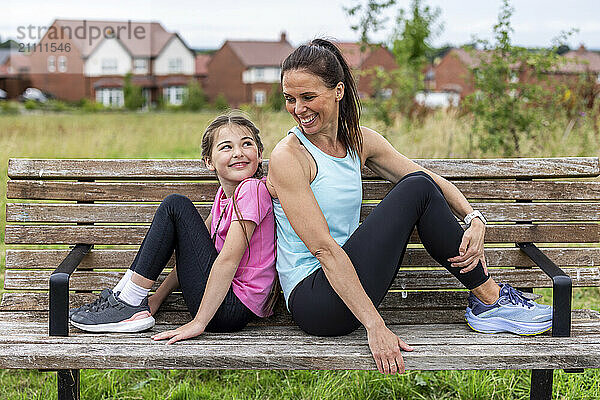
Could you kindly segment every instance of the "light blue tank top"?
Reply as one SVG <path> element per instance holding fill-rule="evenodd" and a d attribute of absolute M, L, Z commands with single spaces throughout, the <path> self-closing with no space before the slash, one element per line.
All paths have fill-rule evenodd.
<path fill-rule="evenodd" d="M 294 133 L 312 155 L 317 165 L 317 174 L 310 186 L 327 222 L 331 236 L 341 247 L 359 225 L 362 196 L 361 169 L 360 158 L 357 154 L 354 158 L 349 150 L 344 158 L 333 157 L 325 153 L 310 142 L 297 126 L 287 133 Z M 317 258 L 313 256 L 295 232 L 286 217 L 279 201 L 274 199 L 274 212 L 277 228 L 277 254 L 276 265 L 285 300 L 287 305 L 291 293 L 295 286 L 321 266 Z"/>

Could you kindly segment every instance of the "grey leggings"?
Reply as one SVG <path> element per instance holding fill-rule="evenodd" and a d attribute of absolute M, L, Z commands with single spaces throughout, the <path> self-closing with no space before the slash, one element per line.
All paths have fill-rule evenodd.
<path fill-rule="evenodd" d="M 189 198 L 182 195 L 172 194 L 165 198 L 156 211 L 151 225 L 132 264 L 130 269 L 148 279 L 156 281 L 175 250 L 176 257 L 176 270 L 179 283 L 186 305 L 193 318 L 196 314 L 205 290 L 209 274 L 218 253 L 202 218 Z M 220 332 L 228 332 L 240 330 L 247 324 L 254 314 L 239 300 L 230 287 L 226 296 L 215 315 L 206 328 L 207 331 Z"/>
<path fill-rule="evenodd" d="M 458 255 L 458 251 L 464 232 L 451 211 L 440 188 L 428 174 L 419 171 L 403 177 L 354 232 L 342 247 L 349 257 L 367 294 L 376 306 L 380 304 L 389 289 L 402 261 L 411 234 L 416 224 L 423 245 L 430 255 L 439 263 L 446 268 L 470 290 L 490 279 L 484 272 L 481 262 L 471 272 L 460 274 L 460 268 L 451 267 L 447 259 Z M 333 289 L 320 267 L 296 286 L 290 295 L 288 305 L 295 321 L 301 329 L 310 334 L 322 336 L 334 336 L 347 334 L 358 328 L 360 323 Z"/>

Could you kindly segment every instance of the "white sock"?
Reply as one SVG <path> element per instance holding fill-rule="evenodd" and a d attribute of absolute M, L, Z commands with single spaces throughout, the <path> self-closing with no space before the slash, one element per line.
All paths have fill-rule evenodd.
<path fill-rule="evenodd" d="M 130 279 L 133 273 L 133 270 L 129 269 L 125 272 L 125 274 L 118 283 L 113 289 L 113 293 L 122 291 L 125 285 Z"/>
<path fill-rule="evenodd" d="M 144 298 L 146 298 L 150 290 L 142 287 L 132 282 L 131 278 L 125 285 L 123 289 L 119 295 L 118 294 L 119 299 L 130 305 L 135 306 L 140 305 Z"/>

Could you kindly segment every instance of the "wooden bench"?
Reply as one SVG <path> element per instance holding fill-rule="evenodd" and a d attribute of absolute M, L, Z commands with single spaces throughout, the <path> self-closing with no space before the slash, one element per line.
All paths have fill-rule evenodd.
<path fill-rule="evenodd" d="M 321 369 L 376 370 L 363 329 L 344 337 L 311 337 L 295 327 L 281 300 L 274 318 L 255 322 L 238 334 L 209 334 L 171 346 L 150 341 L 150 335 L 190 320 L 180 293 L 171 295 L 157 315 L 157 324 L 152 331 L 138 334 L 88 334 L 68 326 L 67 309 L 94 300 L 101 289 L 115 285 L 123 271 L 131 264 L 159 202 L 171 193 L 182 193 L 196 202 L 199 212 L 206 217 L 218 184 L 199 160 L 56 160 L 10 159 L 6 215 L 6 270 L 0 310 L 0 368 L 58 370 L 59 399 L 79 398 L 79 369 Z M 600 313 L 588 310 L 570 310 L 571 287 L 600 286 L 600 182 L 596 179 L 600 173 L 598 158 L 555 158 L 551 159 L 416 160 L 419 164 L 450 179 L 489 220 L 485 244 L 491 272 L 498 282 L 506 282 L 525 291 L 554 286 L 555 319 L 552 333 L 527 338 L 509 334 L 488 335 L 472 332 L 463 321 L 467 293 L 453 277 L 426 254 L 415 232 L 399 273 L 379 310 L 392 330 L 416 349 L 403 355 L 408 370 L 455 370 L 532 369 L 531 398 L 551 398 L 553 369 L 580 371 L 584 368 L 600 368 Z M 363 218 L 392 187 L 365 169 Z"/>

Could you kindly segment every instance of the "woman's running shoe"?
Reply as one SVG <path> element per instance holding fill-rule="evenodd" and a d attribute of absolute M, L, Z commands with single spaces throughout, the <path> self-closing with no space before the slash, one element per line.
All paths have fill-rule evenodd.
<path fill-rule="evenodd" d="M 469 326 L 474 330 L 479 332 L 488 333 L 510 332 L 520 335 L 534 335 L 542 333 L 552 328 L 552 306 L 539 304 L 525 297 L 523 293 L 507 284 L 501 284 L 500 294 L 499 298 L 494 304 L 488 305 L 479 300 L 472 292 L 469 296 L 469 305 L 466 310 L 465 318 Z"/>
<path fill-rule="evenodd" d="M 148 298 L 146 297 L 139 306 L 133 306 L 119 299 L 117 295 L 111 293 L 104 301 L 85 310 L 74 313 L 71 317 L 71 324 L 80 329 L 91 332 L 112 332 L 127 333 L 140 332 L 152 328 L 155 324 L 155 320 L 151 314 L 148 304 Z"/>

